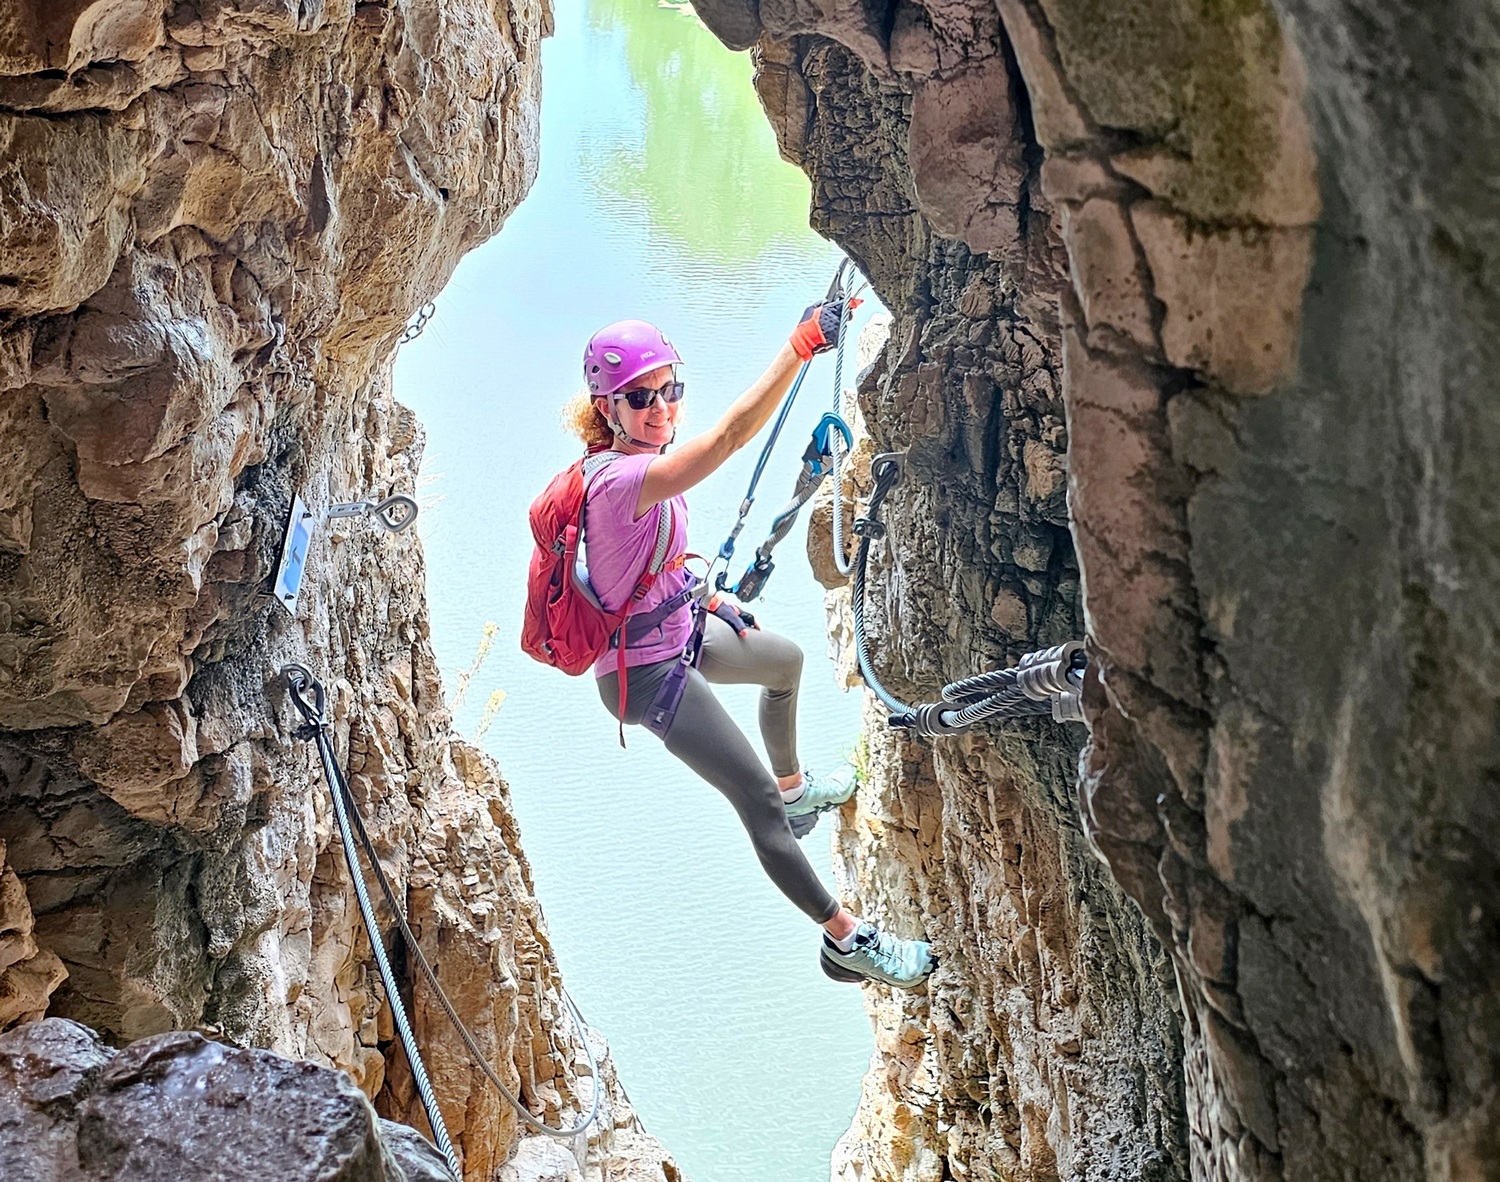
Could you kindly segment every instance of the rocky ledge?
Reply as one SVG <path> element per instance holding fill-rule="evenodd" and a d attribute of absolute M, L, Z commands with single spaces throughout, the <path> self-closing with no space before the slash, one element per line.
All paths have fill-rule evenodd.
<path fill-rule="evenodd" d="M 256 1178 L 315 1178 L 354 1182 L 451 1182 L 452 1174 L 432 1145 L 409 1127 L 381 1119 L 347 1074 L 263 1052 L 225 1047 L 189 1031 L 140 1038 L 120 1053 L 107 1048 L 92 1031 L 64 1019 L 45 1019 L 0 1035 L 0 1174 L 30 1182 L 97 1182 L 127 1177 L 137 1182 L 220 1182 Z"/>

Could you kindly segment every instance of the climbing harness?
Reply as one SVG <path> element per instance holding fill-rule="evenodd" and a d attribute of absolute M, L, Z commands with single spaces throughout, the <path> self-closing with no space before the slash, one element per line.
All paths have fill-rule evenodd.
<path fill-rule="evenodd" d="M 884 499 L 903 475 L 904 457 L 899 453 L 883 453 L 873 458 L 870 469 L 874 484 L 865 513 L 853 523 L 859 541 L 853 565 L 852 607 L 857 658 L 864 682 L 891 713 L 889 724 L 931 737 L 956 734 L 991 718 L 1013 719 L 1049 713 L 1055 721 L 1082 721 L 1081 688 L 1087 662 L 1083 644 L 1075 641 L 1022 656 L 1016 667 L 983 673 L 944 686 L 941 701 L 915 706 L 900 701 L 880 682 L 870 660 L 865 619 L 865 586 L 870 542 L 885 536 L 886 528 L 879 518 Z"/>
<path fill-rule="evenodd" d="M 643 725 L 664 741 L 680 704 L 690 669 L 696 668 L 700 660 L 704 630 L 709 613 L 700 597 L 693 601 L 693 626 L 689 638 L 678 659 L 655 695 L 643 719 Z M 695 588 L 689 588 L 683 594 L 691 595 Z"/>
<path fill-rule="evenodd" d="M 297 738 L 315 742 L 333 803 L 340 836 L 362 918 L 399 1037 L 436 1143 L 457 1180 L 462 1178 L 457 1158 L 424 1066 L 373 911 L 355 843 L 362 847 L 386 902 L 394 916 L 410 954 L 476 1066 L 513 1107 L 521 1121 L 536 1132 L 562 1140 L 571 1140 L 586 1132 L 598 1116 L 601 1091 L 597 1064 L 582 1016 L 565 990 L 564 1000 L 581 1039 L 589 1065 L 592 1096 L 587 1115 L 572 1128 L 556 1129 L 537 1119 L 505 1085 L 443 991 L 406 918 L 405 911 L 383 869 L 367 829 L 335 755 L 329 731 L 325 688 L 303 664 L 291 663 L 281 669 L 291 701 L 305 722 L 294 733 Z"/>

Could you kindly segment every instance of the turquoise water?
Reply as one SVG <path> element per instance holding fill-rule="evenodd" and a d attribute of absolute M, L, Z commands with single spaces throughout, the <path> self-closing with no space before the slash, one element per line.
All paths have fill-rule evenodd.
<path fill-rule="evenodd" d="M 780 158 L 751 86 L 749 57 L 729 53 L 689 15 L 642 0 L 560 4 L 556 36 L 545 45 L 541 176 L 498 238 L 468 256 L 441 297 L 425 335 L 403 349 L 396 368 L 397 393 L 427 424 L 421 521 L 435 647 L 450 691 L 473 661 L 488 621 L 499 630 L 455 717 L 472 737 L 496 691 L 505 695 L 482 740 L 508 776 L 540 897 L 568 985 L 586 1016 L 609 1037 L 625 1083 L 647 1129 L 666 1143 L 693 1182 L 815 1182 L 827 1178 L 830 1150 L 851 1119 L 872 1041 L 857 989 L 828 982 L 816 968 L 817 930 L 766 882 L 728 805 L 637 728 L 623 752 L 589 677 L 572 679 L 525 659 L 517 645 L 530 541 L 525 509 L 550 476 L 576 457 L 577 444 L 558 427 L 558 406 L 578 387 L 580 347 L 597 326 L 628 315 L 660 322 L 684 354 L 686 433 L 707 427 L 767 363 L 802 310 L 825 290 L 839 253 L 806 228 L 808 183 Z M 779 549 L 778 571 L 754 609 L 808 652 L 801 716 L 804 762 L 830 768 L 855 745 L 859 702 L 833 688 L 822 625 L 821 591 L 810 578 L 799 528 Z M 737 575 L 790 491 L 806 436 L 832 397 L 832 361 L 824 359 L 811 372 L 741 539 Z M 759 440 L 691 494 L 691 549 L 713 553 L 732 523 L 759 450 Z M 722 697 L 756 742 L 754 691 L 728 689 Z M 827 821 L 807 841 L 830 886 Z"/>

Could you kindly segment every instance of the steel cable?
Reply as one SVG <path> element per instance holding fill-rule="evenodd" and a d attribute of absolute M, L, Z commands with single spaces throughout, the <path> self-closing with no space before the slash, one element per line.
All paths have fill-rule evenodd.
<path fill-rule="evenodd" d="M 993 693 L 1017 686 L 1017 670 L 1012 668 L 986 672 L 948 684 L 942 690 L 943 699 L 956 701 L 968 697 Z"/>
<path fill-rule="evenodd" d="M 333 786 L 337 769 L 326 734 L 326 723 L 314 723 L 316 743 L 326 778 L 329 782 L 345 856 L 350 869 L 358 906 L 370 940 L 382 984 L 391 1008 L 394 1022 L 436 1144 L 448 1165 L 456 1182 L 462 1179 L 461 1169 L 429 1080 L 395 981 L 393 971 L 381 940 L 351 834 L 346 801 L 338 789 Z"/>
<path fill-rule="evenodd" d="M 438 1144 L 459 1179 L 455 1156 L 399 997 L 389 976 L 389 965 L 368 898 L 368 893 L 350 833 L 350 819 L 386 901 L 393 914 L 412 957 L 475 1064 L 512 1107 L 526 1126 L 552 1138 L 571 1140 L 584 1133 L 597 1117 L 601 1093 L 597 1062 L 587 1037 L 587 1025 L 565 989 L 563 998 L 578 1031 L 589 1064 L 592 1096 L 587 1116 L 571 1129 L 554 1129 L 531 1114 L 494 1071 L 481 1048 L 448 999 L 422 950 L 379 860 L 372 841 L 333 751 L 323 707 L 324 688 L 303 665 L 288 665 L 285 670 L 293 702 L 306 721 L 306 730 L 315 741 L 329 787 L 361 910 L 397 1025 L 404 1033 L 401 1041 Z M 317 704 L 315 708 L 302 697 L 303 690 L 313 690 Z"/>
<path fill-rule="evenodd" d="M 875 456 L 870 469 L 875 481 L 864 516 L 854 525 L 861 538 L 853 564 L 852 608 L 856 651 L 860 672 L 872 694 L 891 712 L 890 724 L 933 737 L 957 733 L 994 718 L 1012 719 L 1050 714 L 1057 720 L 1082 720 L 1078 696 L 1086 660 L 1077 641 L 1024 655 L 1014 668 L 988 671 L 945 685 L 941 701 L 912 707 L 898 699 L 881 683 L 870 658 L 865 613 L 866 578 L 870 540 L 885 534 L 885 527 L 879 518 L 885 497 L 901 477 L 902 457 L 894 452 Z M 835 503 L 835 521 L 842 507 Z"/>
<path fill-rule="evenodd" d="M 857 530 L 862 525 L 854 566 L 854 579 L 852 593 L 856 652 L 861 674 L 868 687 L 893 715 L 911 716 L 913 708 L 902 702 L 887 690 L 875 672 L 869 656 L 864 608 L 865 596 L 865 581 L 869 547 L 873 536 L 883 533 L 884 527 L 879 522 L 880 508 L 886 494 L 900 475 L 900 463 L 895 458 L 882 455 L 871 464 L 875 482 L 867 509 L 868 517 L 861 523 L 856 523 Z"/>
<path fill-rule="evenodd" d="M 493 1070 L 485 1054 L 454 1008 L 439 984 L 435 972 L 423 953 L 379 861 L 361 816 L 354 804 L 346 781 L 340 772 L 340 788 L 346 795 L 359 839 L 413 958 L 452 1025 L 465 1045 L 472 1059 L 498 1091 L 510 1102 L 523 1122 L 535 1131 L 560 1139 L 572 1139 L 584 1133 L 597 1117 L 600 1090 L 597 1063 L 587 1039 L 586 1025 L 568 993 L 563 989 L 563 997 L 577 1028 L 590 1065 L 592 1098 L 587 1117 L 571 1129 L 554 1129 L 538 1119 L 525 1108 Z"/>
<path fill-rule="evenodd" d="M 840 576 L 849 577 L 855 560 L 845 557 L 843 530 L 842 456 L 840 452 L 841 439 L 830 439 L 832 487 L 832 543 L 835 566 Z M 844 371 L 845 335 L 841 333 L 836 350 L 834 380 L 833 413 L 843 418 L 843 399 L 842 376 Z"/>

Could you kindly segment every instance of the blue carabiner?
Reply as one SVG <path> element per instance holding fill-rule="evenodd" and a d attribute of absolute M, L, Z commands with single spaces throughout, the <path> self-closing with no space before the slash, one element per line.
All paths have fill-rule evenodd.
<path fill-rule="evenodd" d="M 829 439 L 832 430 L 837 429 L 843 438 L 846 452 L 852 450 L 852 434 L 850 429 L 840 416 L 832 412 L 825 412 L 820 421 L 813 431 L 813 441 L 821 453 L 830 454 Z"/>

